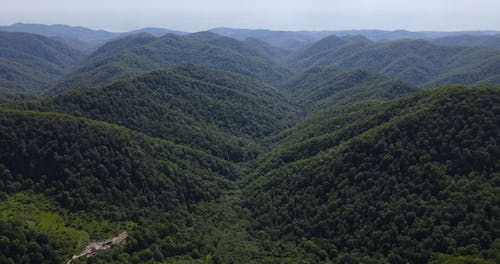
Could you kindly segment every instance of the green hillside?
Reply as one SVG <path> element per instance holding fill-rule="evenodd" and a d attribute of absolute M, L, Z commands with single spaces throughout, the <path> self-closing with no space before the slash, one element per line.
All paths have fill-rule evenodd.
<path fill-rule="evenodd" d="M 319 54 L 330 52 L 334 51 L 338 53 L 346 53 L 355 51 L 360 50 L 373 44 L 372 42 L 365 38 L 360 36 L 353 36 L 340 37 L 333 35 L 331 35 L 320 40 L 302 49 L 298 50 L 291 55 L 290 60 L 292 65 L 296 63 L 296 62 L 300 62 L 305 65 L 306 65 L 306 62 L 302 62 L 303 61 L 319 59 L 320 58 Z M 310 64 L 306 66 L 311 66 Z"/>
<path fill-rule="evenodd" d="M 373 116 L 365 118 L 364 123 L 374 123 L 371 127 L 321 152 L 279 165 L 253 182 L 243 195 L 246 207 L 251 211 L 259 223 L 254 226 L 254 232 L 270 232 L 275 239 L 295 242 L 307 252 L 315 254 L 315 261 L 332 261 L 336 263 L 425 263 L 439 254 L 462 255 L 497 260 L 500 244 L 498 237 L 500 216 L 498 211 L 500 158 L 498 145 L 500 92 L 499 88 L 461 87 L 448 87 L 419 93 L 375 107 Z M 369 121 L 384 116 L 385 122 Z M 443 261 L 448 255 L 439 255 Z"/>
<path fill-rule="evenodd" d="M 258 39 L 252 38 L 247 38 L 242 41 L 256 50 L 256 52 L 265 58 L 270 58 L 280 63 L 284 61 L 287 56 L 291 53 L 291 51 L 281 48 L 273 46 L 265 42 Z"/>
<path fill-rule="evenodd" d="M 25 92 L 42 93 L 45 85 L 54 81 L 80 62 L 83 58 L 83 53 L 73 49 L 60 42 L 38 35 L 26 33 L 0 32 L 0 86 L 15 92 Z"/>
<path fill-rule="evenodd" d="M 320 109 L 333 106 L 345 105 L 359 101 L 369 99 L 393 99 L 418 90 L 416 86 L 373 72 L 357 69 L 345 69 L 333 66 L 327 67 L 313 67 L 297 74 L 282 86 L 290 95 L 290 98 L 303 109 Z"/>
<path fill-rule="evenodd" d="M 178 63 L 191 63 L 214 67 L 258 79 L 265 82 L 276 83 L 282 81 L 289 75 L 289 71 L 275 63 L 259 50 L 239 41 L 207 32 L 203 32 L 181 36 L 170 34 L 156 38 L 142 34 L 131 36 L 126 39 L 120 39 L 108 43 L 98 50 L 76 69 L 54 84 L 51 92 L 55 93 L 85 86 L 97 86 L 117 79 L 166 67 Z"/>
<path fill-rule="evenodd" d="M 291 58 L 289 64 L 296 68 L 305 68 L 313 66 L 320 66 L 335 65 L 346 68 L 360 68 L 380 73 L 425 87 L 432 87 L 436 85 L 451 84 L 476 84 L 499 85 L 498 80 L 499 73 L 497 67 L 500 62 L 498 50 L 478 47 L 444 46 L 437 45 L 421 40 L 403 40 L 379 43 L 372 43 L 362 38 L 347 37 L 341 38 L 333 36 L 317 42 L 306 49 L 296 53 Z"/>
<path fill-rule="evenodd" d="M 0 161 L 0 185 L 2 189 L 2 203 L 17 203 L 21 210 L 11 212 L 9 207 L 1 207 L 0 228 L 12 225 L 17 229 L 2 233 L 2 254 L 4 247 L 12 248 L 15 262 L 22 261 L 24 252 L 30 257 L 31 240 L 17 237 L 33 236 L 41 247 L 48 247 L 60 250 L 44 256 L 52 262 L 61 257 L 67 258 L 75 245 L 61 242 L 64 233 L 51 232 L 40 227 L 42 219 L 35 218 L 27 229 L 23 229 L 23 210 L 29 210 L 30 204 L 53 204 L 41 207 L 37 214 L 61 219 L 66 227 L 94 238 L 102 238 L 108 233 L 132 224 L 146 228 L 152 221 L 158 224 L 171 222 L 167 230 L 176 230 L 185 224 L 185 211 L 201 201 L 209 201 L 218 197 L 223 190 L 232 187 L 229 178 L 238 178 L 238 169 L 230 164 L 206 154 L 162 140 L 150 138 L 138 133 L 117 126 L 59 114 L 9 110 L 0 110 Z M 157 243 L 162 239 L 175 239 L 180 233 L 169 231 L 154 235 Z M 27 196 L 21 200 L 15 198 L 27 192 Z M 37 239 L 41 234 L 45 239 Z M 10 219 L 9 215 L 17 216 Z"/>
<path fill-rule="evenodd" d="M 287 102 L 283 93 L 276 89 L 234 74 L 204 67 L 185 64 L 165 70 L 153 72 L 136 78 L 121 81 L 99 88 L 77 90 L 39 101 L 14 104 L 16 108 L 67 113 L 122 125 L 151 135 L 194 147 L 228 160 L 241 161 L 251 159 L 258 150 L 254 141 L 289 126 L 295 119 L 295 109 Z"/>
<path fill-rule="evenodd" d="M 298 160 L 326 150 L 355 135 L 370 128 L 374 125 L 386 121 L 386 117 L 382 116 L 371 118 L 376 105 L 379 105 L 386 101 L 401 97 L 419 90 L 413 85 L 378 74 L 358 69 L 350 70 L 334 67 L 313 67 L 298 75 L 284 86 L 291 94 L 290 99 L 306 114 L 296 126 L 279 132 L 270 137 L 266 138 L 266 143 L 272 146 L 269 152 L 259 157 L 256 173 L 262 173 L 279 164 Z"/>
<path fill-rule="evenodd" d="M 431 40 L 434 43 L 444 45 L 469 46 L 479 46 L 500 49 L 500 34 L 492 35 L 472 35 L 462 34 L 464 35 L 451 36 L 443 37 Z"/>
<path fill-rule="evenodd" d="M 146 28 L 122 34 L 76 27 L 17 24 L 3 28 L 33 30 L 52 35 L 52 39 L 34 34 L 0 32 L 0 263 L 66 263 L 93 241 L 103 241 L 127 230 L 125 242 L 70 263 L 148 263 L 360 263 L 409 264 L 426 263 L 493 264 L 500 261 L 500 88 L 486 85 L 500 85 L 500 51 L 494 47 L 493 32 L 469 32 L 475 37 L 463 38 L 456 32 L 425 32 L 365 30 L 331 31 L 281 31 L 219 28 L 190 34 L 158 28 Z M 83 54 L 54 39 L 93 50 L 92 54 Z"/>
<path fill-rule="evenodd" d="M 24 100 L 35 99 L 36 97 L 32 95 L 28 94 L 20 93 L 13 92 L 8 89 L 7 89 L 0 87 L 0 104 L 1 104 L 13 101 L 19 101 Z"/>

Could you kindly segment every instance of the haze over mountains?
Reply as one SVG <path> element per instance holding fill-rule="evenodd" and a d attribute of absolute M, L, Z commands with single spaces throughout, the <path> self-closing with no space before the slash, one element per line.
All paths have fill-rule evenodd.
<path fill-rule="evenodd" d="M 488 46 L 488 40 L 492 36 L 500 34 L 500 31 L 468 31 L 446 32 L 429 31 L 415 32 L 404 30 L 389 31 L 379 30 L 353 30 L 331 31 L 277 31 L 261 29 L 237 29 L 221 27 L 207 30 L 223 36 L 227 36 L 240 40 L 244 40 L 248 38 L 255 38 L 266 42 L 274 46 L 287 49 L 295 49 L 314 42 L 331 35 L 344 36 L 350 35 L 353 36 L 357 35 L 364 36 L 373 41 L 387 41 L 399 39 L 425 39 L 427 40 L 451 37 L 459 39 L 451 43 L 474 44 L 483 43 Z M 22 23 L 18 23 L 8 26 L 0 26 L 0 31 L 19 32 L 33 33 L 57 39 L 69 45 L 82 50 L 91 51 L 108 41 L 114 39 L 137 33 L 149 33 L 156 36 L 159 36 L 170 33 L 179 35 L 183 35 L 189 33 L 163 28 L 145 28 L 134 30 L 127 32 L 111 32 L 103 30 L 96 30 L 75 26 L 69 26 L 60 24 L 56 25 L 49 25 Z M 463 41 L 464 38 L 471 40 Z"/>
<path fill-rule="evenodd" d="M 500 57 L 498 31 L 455 32 L 423 32 L 367 30 L 335 31 L 281 31 L 220 28 L 192 33 L 156 28 L 147 28 L 121 33 L 58 25 L 16 24 L 0 28 L 0 263 L 65 263 L 92 241 L 106 239 L 127 230 L 127 242 L 73 263 L 489 263 L 500 262 Z"/>

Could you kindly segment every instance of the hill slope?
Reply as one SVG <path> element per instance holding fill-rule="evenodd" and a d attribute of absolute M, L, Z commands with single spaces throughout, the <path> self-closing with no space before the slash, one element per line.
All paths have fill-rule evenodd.
<path fill-rule="evenodd" d="M 305 68 L 315 66 L 335 65 L 348 68 L 359 68 L 377 72 L 425 87 L 430 87 L 443 84 L 479 84 L 498 85 L 500 58 L 500 51 L 493 49 L 478 47 L 440 46 L 421 40 L 403 40 L 384 43 L 371 43 L 359 38 L 349 39 L 332 36 L 316 43 L 304 50 L 299 51 L 291 57 L 290 64 L 298 68 Z"/>
<path fill-rule="evenodd" d="M 117 82 L 100 88 L 82 89 L 37 102 L 18 103 L 15 107 L 45 111 L 63 112 L 122 125 L 148 134 L 152 136 L 164 138 L 210 152 L 220 157 L 235 161 L 247 160 L 255 155 L 256 148 L 251 142 L 288 126 L 295 118 L 294 110 L 280 91 L 234 74 L 200 66 L 188 65 L 180 65 L 166 70 L 153 72 L 136 78 Z"/>
<path fill-rule="evenodd" d="M 6 261 L 5 255 L 16 263 L 37 261 L 52 262 L 62 262 L 78 251 L 91 239 L 102 239 L 126 228 L 132 234 L 126 247 L 129 254 L 136 254 L 153 242 L 157 244 L 164 239 L 171 241 L 184 236 L 187 211 L 201 201 L 211 201 L 232 185 L 226 178 L 237 178 L 238 171 L 233 165 L 203 153 L 162 140 L 153 139 L 139 133 L 113 125 L 54 113 L 41 113 L 0 109 L 0 185 L 2 189 L 0 223 L 2 247 L 0 258 Z M 144 238 L 144 232 L 153 223 L 164 230 L 138 245 L 136 240 Z M 184 246 L 183 252 L 189 252 L 197 246 Z M 166 221 L 169 226 L 161 225 L 162 221 Z"/>
<path fill-rule="evenodd" d="M 285 86 L 291 93 L 290 99 L 303 111 L 304 117 L 293 127 L 281 131 L 266 139 L 266 143 L 272 145 L 269 152 L 260 156 L 256 173 L 262 173 L 275 167 L 279 164 L 292 162 L 322 152 L 359 133 L 368 129 L 376 123 L 381 123 L 385 120 L 383 116 L 376 118 L 372 117 L 376 105 L 380 105 L 387 101 L 416 92 L 418 89 L 413 85 L 378 74 L 359 69 L 349 70 L 333 67 L 313 67 L 298 75 Z"/>
<path fill-rule="evenodd" d="M 0 32 L 0 87 L 4 87 L 17 92 L 33 92 L 38 93 L 42 91 L 42 87 L 55 80 L 64 74 L 81 61 L 83 60 L 83 54 L 59 42 L 39 35 L 23 33 Z"/>
<path fill-rule="evenodd" d="M 176 63 L 191 63 L 209 66 L 255 78 L 267 82 L 280 82 L 289 74 L 288 70 L 277 65 L 270 59 L 264 58 L 265 54 L 261 54 L 258 49 L 254 49 L 243 42 L 206 32 L 180 36 L 169 34 L 158 38 L 142 34 L 130 36 L 126 39 L 122 39 L 111 42 L 99 49 L 85 62 L 74 71 L 67 75 L 54 85 L 53 93 L 64 91 L 85 86 L 97 86 L 124 77 L 166 67 Z"/>
<path fill-rule="evenodd" d="M 171 33 L 172 34 L 185 34 L 184 32 L 176 31 L 160 28 L 144 28 L 122 33 L 105 31 L 106 30 L 97 30 L 76 26 L 71 26 L 60 24 L 50 25 L 23 23 L 17 23 L 9 26 L 0 26 L 0 31 L 17 32 L 22 32 L 42 35 L 64 43 L 69 46 L 85 52 L 91 52 L 98 48 L 102 45 L 111 40 L 134 34 L 143 33 L 149 33 L 158 36 Z"/>
<path fill-rule="evenodd" d="M 18 101 L 25 100 L 34 99 L 37 98 L 33 96 L 28 94 L 18 93 L 13 92 L 7 89 L 1 88 L 0 86 L 0 104 L 1 104 L 13 101 Z"/>
<path fill-rule="evenodd" d="M 497 138 L 500 128 L 500 90 L 496 88 L 478 88 L 449 87 L 419 93 L 381 106 L 375 106 L 373 118 L 385 116 L 385 122 L 375 122 L 371 128 L 352 137 L 323 152 L 278 166 L 252 183 L 244 195 L 248 207 L 259 221 L 255 231 L 264 230 L 283 240 L 297 241 L 308 252 L 316 254 L 316 261 L 333 260 L 337 263 L 375 261 L 398 263 L 424 263 L 441 253 L 457 255 L 475 255 L 481 253 L 483 258 L 495 259 L 498 254 L 499 201 L 500 153 Z"/>
<path fill-rule="evenodd" d="M 470 46 L 479 46 L 500 49 L 500 33 L 495 35 L 478 36 L 476 35 L 463 35 L 451 36 L 434 39 L 431 42 L 442 45 Z"/>
<path fill-rule="evenodd" d="M 236 39 L 243 40 L 249 38 L 253 38 L 261 40 L 266 42 L 276 47 L 285 49 L 292 50 L 298 49 L 327 36 L 331 34 L 330 32 L 298 31 L 283 31 L 261 30 L 243 29 L 221 28 L 214 28 L 209 31 L 216 33 L 220 35 L 231 37 Z"/>
<path fill-rule="evenodd" d="M 405 82 L 390 78 L 386 76 L 365 70 L 355 69 L 345 69 L 333 66 L 328 67 L 313 67 L 297 74 L 282 86 L 290 95 L 290 98 L 301 108 L 309 111 L 326 108 L 332 106 L 346 105 L 352 103 L 363 100 L 372 99 L 392 99 L 417 91 L 417 87 Z"/>

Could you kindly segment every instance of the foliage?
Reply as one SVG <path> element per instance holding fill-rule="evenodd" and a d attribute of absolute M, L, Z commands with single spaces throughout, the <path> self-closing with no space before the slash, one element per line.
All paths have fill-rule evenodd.
<path fill-rule="evenodd" d="M 181 206 L 187 206 L 201 200 L 214 199 L 227 183 L 224 179 L 234 177 L 235 169 L 232 165 L 200 152 L 164 141 L 149 138 L 141 134 L 115 126 L 58 114 L 2 110 L 0 122 L 1 147 L 0 158 L 5 167 L 1 181 L 4 191 L 14 192 L 30 189 L 54 198 L 65 207 L 75 210 L 86 210 L 101 215 L 107 215 L 114 219 L 122 219 L 141 213 L 135 209 L 153 206 L 166 209 L 171 209 Z M 108 208 L 104 213 L 100 208 Z M 121 210 L 126 207 L 130 210 Z"/>
<path fill-rule="evenodd" d="M 476 36 L 478 35 L 469 35 L 463 34 L 465 35 L 449 36 L 433 39 L 432 42 L 436 44 L 445 45 L 468 46 L 479 46 L 500 49 L 500 34 L 492 35 L 485 35 L 487 36 L 482 35 Z"/>
<path fill-rule="evenodd" d="M 246 191 L 246 205 L 258 221 L 254 232 L 277 230 L 276 238 L 281 240 L 302 238 L 312 242 L 302 247 L 314 249 L 318 257 L 341 263 L 349 261 L 358 262 L 361 258 L 368 257 L 391 263 L 425 263 L 436 253 L 466 255 L 481 254 L 486 259 L 496 258 L 490 249 L 498 238 L 500 196 L 499 191 L 500 152 L 498 143 L 500 91 L 496 88 L 471 88 L 449 87 L 433 91 L 423 92 L 380 106 L 375 106 L 382 115 L 391 115 L 387 121 L 380 123 L 342 143 L 320 153 L 281 165 L 273 169 L 253 182 Z"/>
<path fill-rule="evenodd" d="M 193 63 L 217 68 L 268 82 L 280 82 L 289 75 L 289 71 L 285 68 L 277 65 L 256 49 L 242 42 L 216 35 L 212 33 L 204 32 L 181 36 L 170 34 L 154 39 L 150 36 L 145 38 L 143 34 L 129 36 L 127 40 L 120 39 L 108 43 L 98 50 L 76 69 L 57 82 L 53 87 L 52 94 L 80 87 L 101 85 L 121 78 L 170 66 L 177 63 Z"/>
<path fill-rule="evenodd" d="M 19 101 L 26 100 L 35 99 L 36 97 L 32 95 L 23 93 L 17 93 L 9 91 L 9 89 L 1 88 L 0 86 L 0 104 L 1 104 L 13 101 Z"/>
<path fill-rule="evenodd" d="M 26 92 L 41 93 L 44 85 L 54 81 L 82 60 L 84 55 L 80 52 L 69 47 L 57 41 L 38 35 L 25 33 L 11 32 L 0 32 L 0 86 L 7 88 L 11 91 L 16 92 Z"/>
<path fill-rule="evenodd" d="M 254 39 L 237 40 L 206 32 L 178 36 L 171 34 L 159 38 L 145 33 L 116 39 L 102 46 L 56 83 L 47 84 L 77 64 L 81 57 L 61 44 L 32 34 L 0 34 L 0 58 L 8 57 L 5 73 L 19 72 L 27 76 L 12 78 L 18 90 L 39 92 L 51 86 L 58 95 L 37 100 L 9 89 L 0 89 L 0 211 L 0 263 L 61 263 L 80 251 L 88 241 L 107 239 L 126 229 L 129 234 L 126 243 L 81 259 L 77 263 L 478 263 L 499 263 L 500 241 L 500 151 L 498 143 L 500 108 L 499 88 L 453 86 L 418 92 L 418 88 L 444 83 L 500 83 L 499 51 L 480 47 L 439 46 L 423 41 L 394 41 L 375 43 L 359 36 L 329 37 L 291 53 Z M 320 37 L 314 34 L 280 32 L 273 41 L 291 40 L 287 45 L 297 47 Z M 271 32 L 217 29 L 228 34 L 250 34 L 265 40 Z"/>
<path fill-rule="evenodd" d="M 414 85 L 387 77 L 383 75 L 368 71 L 356 69 L 348 70 L 337 67 L 312 67 L 298 74 L 293 78 L 282 86 L 284 90 L 288 91 L 292 100 L 301 108 L 309 111 L 327 108 L 331 106 L 348 105 L 362 100 L 373 99 L 394 99 L 418 90 Z"/>
<path fill-rule="evenodd" d="M 221 158 L 234 161 L 243 161 L 253 158 L 259 149 L 253 141 L 288 126 L 295 117 L 293 107 L 287 102 L 283 93 L 271 87 L 263 85 L 240 76 L 208 68 L 186 64 L 170 68 L 166 70 L 153 72 L 136 78 L 117 82 L 101 88 L 82 89 L 37 102 L 24 102 L 13 105 L 17 108 L 62 112 L 118 124 L 147 133 L 152 136 L 163 138 L 209 152 Z"/>
<path fill-rule="evenodd" d="M 306 49 L 295 53 L 288 64 L 295 68 L 307 68 L 313 66 L 321 66 L 334 65 L 346 68 L 359 68 L 380 73 L 425 87 L 447 84 L 476 84 L 499 85 L 499 77 L 500 50 L 477 47 L 445 46 L 436 45 L 423 40 L 401 40 L 379 43 L 369 43 L 366 39 L 347 37 L 341 38 L 333 36 L 319 41 Z"/>

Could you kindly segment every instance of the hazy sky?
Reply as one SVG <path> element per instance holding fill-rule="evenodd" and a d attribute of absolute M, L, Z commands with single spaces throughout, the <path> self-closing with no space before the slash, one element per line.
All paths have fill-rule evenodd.
<path fill-rule="evenodd" d="M 304 1 L 282 0 L 249 0 L 245 1 L 225 0 L 87 0 L 0 0 L 0 25 L 6 25 L 18 22 L 79 25 L 102 30 L 123 31 L 150 26 L 189 31 L 199 31 L 221 26 L 244 28 L 261 28 L 291 30 L 316 30 L 373 29 L 444 30 L 500 30 L 500 0 L 308 0 Z"/>

